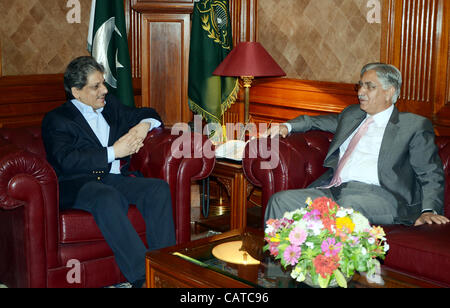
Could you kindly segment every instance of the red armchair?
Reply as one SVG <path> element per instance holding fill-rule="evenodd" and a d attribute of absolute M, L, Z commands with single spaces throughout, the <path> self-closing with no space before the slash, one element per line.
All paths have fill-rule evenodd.
<path fill-rule="evenodd" d="M 329 133 L 318 131 L 311 131 L 304 133 L 294 133 L 285 138 L 281 138 L 279 144 L 279 151 L 271 151 L 271 140 L 267 140 L 269 149 L 260 155 L 257 145 L 258 140 L 252 140 L 246 147 L 243 163 L 243 169 L 246 176 L 253 185 L 262 187 L 262 204 L 264 213 L 268 201 L 274 193 L 284 190 L 305 188 L 325 171 L 322 164 L 333 136 Z M 425 225 L 417 227 L 398 225 L 383 226 L 387 233 L 387 239 L 390 249 L 384 262 L 385 266 L 446 287 L 450 287 L 450 232 L 450 224 L 444 225 Z M 446 216 L 450 218 L 450 137 L 437 137 L 436 142 L 439 149 L 439 154 L 443 162 L 446 179 L 444 212 Z M 261 169 L 261 163 L 272 161 L 280 161 L 274 169 Z M 268 157 L 268 152 L 277 157 Z"/>
<path fill-rule="evenodd" d="M 45 151 L 42 143 L 40 126 L 26 128 L 0 129 L 0 281 L 11 287 L 100 287 L 115 284 L 125 280 L 118 269 L 111 251 L 90 214 L 79 210 L 58 211 L 58 185 L 55 173 L 45 158 Z M 194 138 L 194 134 L 188 136 L 192 141 L 190 145 L 191 158 L 173 155 L 172 145 L 178 136 L 171 135 L 170 129 L 158 128 L 149 133 L 140 152 L 132 158 L 131 169 L 141 171 L 145 176 L 161 178 L 168 182 L 172 193 L 174 221 L 175 221 L 177 243 L 183 243 L 190 240 L 190 191 L 191 181 L 207 177 L 214 167 L 215 159 L 202 156 L 203 145 L 210 146 L 206 136 Z M 128 214 L 139 235 L 145 242 L 145 224 L 138 210 L 132 204 Z M 80 270 L 80 283 L 70 283 L 67 277 L 77 265 Z M 80 263 L 69 263 L 70 259 Z M 176 149 L 183 150 L 180 145 Z"/>

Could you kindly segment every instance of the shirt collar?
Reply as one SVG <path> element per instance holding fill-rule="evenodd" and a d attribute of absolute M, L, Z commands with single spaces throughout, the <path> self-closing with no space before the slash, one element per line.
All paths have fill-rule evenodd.
<path fill-rule="evenodd" d="M 80 101 L 76 99 L 72 99 L 71 101 L 74 105 L 82 114 L 97 113 L 97 114 L 102 112 L 104 108 L 104 107 L 94 110 L 91 106 L 87 105 Z"/>
<path fill-rule="evenodd" d="M 374 121 L 374 124 L 379 127 L 383 127 L 386 126 L 391 116 L 394 109 L 394 105 L 393 104 L 385 110 L 378 113 L 372 116 Z M 366 118 L 370 116 L 368 115 L 367 115 Z"/>

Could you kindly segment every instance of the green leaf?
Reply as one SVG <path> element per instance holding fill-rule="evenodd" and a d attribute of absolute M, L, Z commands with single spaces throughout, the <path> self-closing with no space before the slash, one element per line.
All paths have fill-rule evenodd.
<path fill-rule="evenodd" d="M 323 278 L 319 273 L 318 278 L 318 282 L 320 287 L 323 288 L 327 288 L 330 280 L 331 276 L 327 276 L 326 278 Z"/>
<path fill-rule="evenodd" d="M 297 213 L 293 215 L 292 219 L 295 221 L 299 221 L 300 219 L 301 217 L 302 219 L 302 215 L 301 215 Z"/>
<path fill-rule="evenodd" d="M 334 272 L 334 274 L 336 281 L 340 287 L 345 288 L 347 288 L 347 282 L 344 276 L 339 270 L 340 269 L 336 269 Z"/>

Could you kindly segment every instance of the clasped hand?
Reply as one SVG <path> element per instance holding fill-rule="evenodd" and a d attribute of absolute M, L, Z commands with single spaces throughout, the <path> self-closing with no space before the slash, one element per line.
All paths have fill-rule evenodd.
<path fill-rule="evenodd" d="M 128 132 L 119 139 L 113 144 L 116 159 L 122 158 L 136 153 L 142 148 L 144 139 L 146 137 L 150 127 L 150 123 L 139 123 L 139 124 L 130 129 Z"/>

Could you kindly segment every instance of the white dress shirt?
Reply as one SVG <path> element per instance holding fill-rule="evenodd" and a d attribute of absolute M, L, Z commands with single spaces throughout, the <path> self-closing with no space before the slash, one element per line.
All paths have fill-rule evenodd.
<path fill-rule="evenodd" d="M 357 181 L 369 184 L 380 185 L 378 175 L 378 159 L 382 141 L 385 129 L 394 109 L 393 104 L 389 108 L 372 116 L 374 121 L 368 128 L 367 132 L 363 135 L 342 170 L 340 174 L 342 182 Z M 358 127 L 340 147 L 340 159 L 343 156 L 352 138 L 358 129 Z M 360 126 L 365 122 L 363 121 Z"/>
<path fill-rule="evenodd" d="M 78 100 L 74 99 L 71 101 L 74 105 L 81 113 L 86 120 L 93 131 L 102 145 L 103 147 L 107 148 L 107 157 L 108 163 L 112 163 L 110 173 L 120 174 L 120 160 L 115 160 L 115 154 L 113 146 L 108 146 L 110 127 L 104 118 L 102 112 L 104 108 L 100 108 L 95 111 L 92 107 L 81 102 Z M 144 122 L 150 123 L 150 127 L 149 131 L 160 126 L 161 122 L 157 120 L 152 118 L 148 118 L 141 121 L 141 123 Z"/>
<path fill-rule="evenodd" d="M 380 186 L 378 175 L 378 161 L 379 153 L 385 129 L 394 109 L 394 105 L 391 105 L 389 108 L 373 116 L 374 122 L 369 126 L 365 135 L 361 138 L 352 154 L 343 168 L 340 175 L 342 182 L 357 181 Z M 348 138 L 340 147 L 340 159 L 342 158 L 352 138 L 358 129 L 359 125 Z M 287 126 L 289 133 L 293 127 L 289 123 L 282 123 Z M 360 126 L 365 122 L 363 121 Z"/>

